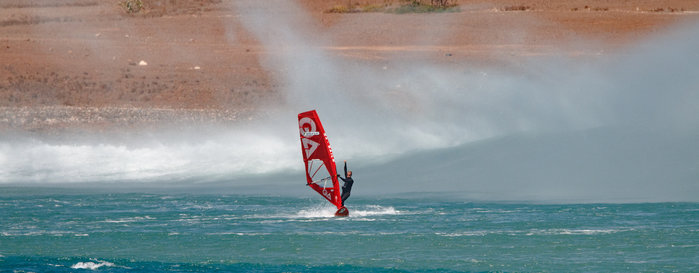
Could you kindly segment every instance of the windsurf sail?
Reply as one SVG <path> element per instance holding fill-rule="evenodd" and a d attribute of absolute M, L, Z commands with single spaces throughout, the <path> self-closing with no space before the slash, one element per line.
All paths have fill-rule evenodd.
<path fill-rule="evenodd" d="M 307 185 L 333 204 L 340 210 L 342 207 L 341 194 L 336 171 L 336 167 L 332 151 L 327 137 L 315 109 L 298 114 L 299 129 L 303 159 L 305 165 Z"/>

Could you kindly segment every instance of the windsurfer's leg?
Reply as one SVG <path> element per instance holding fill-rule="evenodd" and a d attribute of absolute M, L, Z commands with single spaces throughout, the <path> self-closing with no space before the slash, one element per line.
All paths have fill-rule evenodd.
<path fill-rule="evenodd" d="M 344 191 L 346 192 L 343 192 L 341 196 L 342 203 L 343 207 L 344 205 L 345 200 L 349 198 L 350 194 L 350 192 L 348 191 Z"/>

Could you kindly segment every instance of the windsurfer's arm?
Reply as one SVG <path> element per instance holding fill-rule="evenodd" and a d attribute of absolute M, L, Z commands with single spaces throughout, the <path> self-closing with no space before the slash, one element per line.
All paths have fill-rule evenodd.
<path fill-rule="evenodd" d="M 347 172 L 348 174 L 347 169 L 347 163 L 345 159 L 344 164 L 344 172 L 346 178 L 347 176 Z"/>

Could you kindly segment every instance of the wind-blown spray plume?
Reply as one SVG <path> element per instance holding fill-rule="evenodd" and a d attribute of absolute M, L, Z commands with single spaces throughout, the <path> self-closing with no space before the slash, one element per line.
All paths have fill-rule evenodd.
<path fill-rule="evenodd" d="M 699 45 L 699 40 L 679 37 L 697 37 L 696 25 L 682 26 L 666 35 L 652 38 L 628 49 L 624 54 L 601 56 L 583 64 L 566 56 L 533 57 L 525 61 L 524 69 L 519 71 L 464 66 L 461 71 L 420 61 L 389 60 L 389 70 L 369 65 L 360 66 L 324 51 L 322 47 L 331 42 L 332 35 L 326 35 L 300 18 L 308 18 L 293 2 L 283 1 L 272 5 L 291 12 L 274 12 L 242 6 L 246 27 L 266 46 L 284 48 L 284 54 L 271 55 L 264 61 L 268 69 L 284 72 L 282 81 L 291 108 L 298 111 L 316 107 L 323 114 L 337 155 L 349 156 L 362 162 L 374 162 L 377 157 L 401 154 L 410 151 L 440 149 L 411 156 L 398 156 L 397 161 L 376 167 L 365 167 L 372 191 L 462 191 L 470 197 L 503 200 L 515 199 L 605 201 L 696 200 L 697 186 L 693 185 L 699 153 L 696 140 L 699 132 L 698 55 L 691 50 Z M 680 164 L 667 164 L 670 158 Z"/>
<path fill-rule="evenodd" d="M 618 54 L 591 57 L 583 64 L 564 55 L 524 59 L 524 69 L 518 70 L 460 64 L 459 69 L 417 59 L 405 60 L 397 55 L 379 65 L 355 62 L 330 53 L 326 48 L 333 45 L 333 35 L 314 25 L 307 14 L 292 1 L 232 1 L 231 6 L 240 16 L 241 24 L 268 50 L 261 62 L 280 85 L 287 104 L 271 111 L 267 118 L 205 135 L 191 134 L 171 140 L 166 133 L 156 134 L 152 141 L 138 145 L 86 144 L 51 144 L 36 140 L 6 140 L 0 146 L 0 183 L 98 181 L 161 181 L 176 178 L 187 181 L 238 179 L 234 184 L 250 175 L 289 187 L 288 175 L 280 182 L 275 173 L 291 170 L 303 181 L 295 117 L 297 113 L 316 108 L 323 119 L 336 158 L 352 161 L 358 181 L 356 194 L 412 192 L 434 191 L 455 193 L 460 198 L 495 200 L 583 201 L 697 201 L 699 168 L 699 96 L 699 57 L 694 49 L 699 48 L 699 28 L 694 24 L 679 27 L 669 34 L 647 40 Z M 28 160 L 11 160 L 26 151 L 31 151 Z"/>

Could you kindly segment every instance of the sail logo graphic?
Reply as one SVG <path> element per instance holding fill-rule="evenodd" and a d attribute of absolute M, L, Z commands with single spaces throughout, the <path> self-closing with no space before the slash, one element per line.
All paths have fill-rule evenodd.
<path fill-rule="evenodd" d="M 332 197 L 328 191 L 327 192 L 326 188 L 323 188 L 322 195 L 326 197 L 329 200 L 333 199 L 332 198 Z"/>
<path fill-rule="evenodd" d="M 320 135 L 320 132 L 314 131 L 312 132 L 302 132 L 302 135 L 305 137 L 310 137 Z"/>
<path fill-rule="evenodd" d="M 311 118 L 305 117 L 299 120 L 299 124 L 300 134 L 304 137 L 301 139 L 306 158 L 310 158 L 310 157 L 315 151 L 318 147 L 319 143 L 309 139 L 314 136 L 320 135 L 321 134 L 317 131 L 316 124 Z"/>

